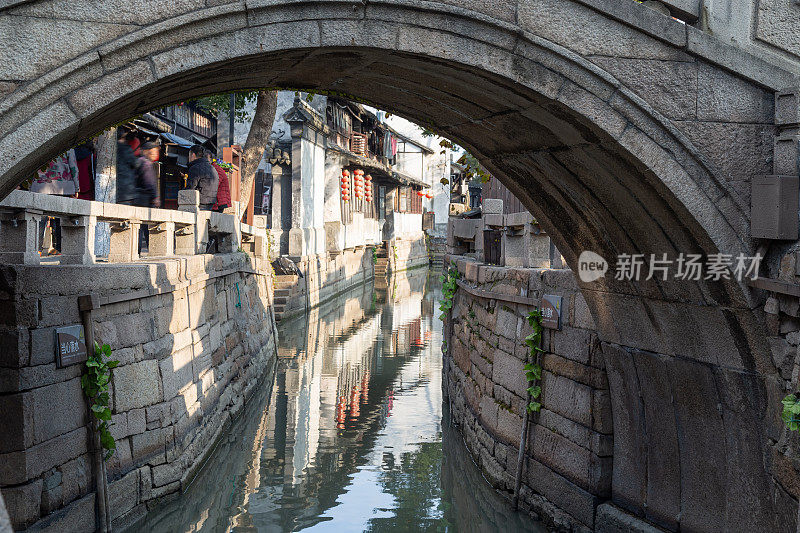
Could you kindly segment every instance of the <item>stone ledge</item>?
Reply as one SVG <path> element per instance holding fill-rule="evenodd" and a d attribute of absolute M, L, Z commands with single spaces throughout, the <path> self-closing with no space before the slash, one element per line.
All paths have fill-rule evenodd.
<path fill-rule="evenodd" d="M 605 503 L 598 506 L 596 515 L 595 528 L 596 533 L 664 533 L 664 530 L 658 528 L 624 511 L 610 503 Z"/>

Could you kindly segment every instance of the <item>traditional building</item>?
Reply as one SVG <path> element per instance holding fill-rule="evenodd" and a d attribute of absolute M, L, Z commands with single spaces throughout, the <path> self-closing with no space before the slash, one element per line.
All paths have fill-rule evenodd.
<path fill-rule="evenodd" d="M 387 124 L 384 114 L 345 99 L 315 95 L 311 97 L 280 92 L 271 143 L 267 148 L 256 179 L 256 214 L 261 214 L 271 236 L 273 257 L 288 256 L 298 267 L 299 273 L 282 272 L 279 312 L 292 313 L 311 306 L 377 273 L 384 276 L 388 270 L 399 271 L 427 264 L 429 257 L 423 225 L 423 213 L 433 213 L 434 160 L 441 157 L 424 142 Z"/>

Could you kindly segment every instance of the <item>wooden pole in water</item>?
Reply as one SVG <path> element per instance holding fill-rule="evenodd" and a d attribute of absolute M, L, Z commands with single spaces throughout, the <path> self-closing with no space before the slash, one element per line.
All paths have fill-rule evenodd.
<path fill-rule="evenodd" d="M 512 501 L 512 510 L 518 510 L 519 494 L 521 488 L 522 472 L 524 464 L 524 456 L 526 447 L 529 423 L 529 413 L 527 405 L 530 401 L 530 396 L 528 393 L 524 414 L 517 461 L 517 465 L 514 490 Z"/>
<path fill-rule="evenodd" d="M 517 465 L 514 490 L 512 501 L 512 510 L 518 510 L 519 496 L 521 485 L 524 462 L 524 457 L 527 445 L 529 424 L 530 420 L 530 413 L 528 406 L 531 400 L 530 393 L 526 393 L 526 397 L 520 441 L 518 452 Z M 541 365 L 541 352 L 537 350 L 534 362 Z M 540 339 L 540 349 L 543 335 Z"/>
<path fill-rule="evenodd" d="M 94 453 L 93 461 L 96 493 L 96 509 L 98 520 L 98 531 L 105 533 L 111 533 L 111 525 L 108 493 L 107 476 L 103 452 L 97 429 L 98 423 L 92 412 L 88 398 L 86 402 L 88 419 L 92 433 L 91 440 Z M 98 294 L 92 294 L 79 297 L 78 302 L 83 324 L 87 351 L 94 350 L 94 343 L 92 311 L 100 307 Z"/>

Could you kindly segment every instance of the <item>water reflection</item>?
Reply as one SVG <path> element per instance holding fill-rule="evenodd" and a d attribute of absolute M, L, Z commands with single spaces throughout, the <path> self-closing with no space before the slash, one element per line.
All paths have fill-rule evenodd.
<path fill-rule="evenodd" d="M 441 325 L 434 311 L 441 296 L 436 275 L 417 269 L 395 279 L 386 290 L 375 290 L 369 285 L 330 301 L 306 316 L 279 324 L 279 360 L 274 382 L 253 398 L 189 490 L 171 503 L 151 513 L 139 529 L 149 531 L 297 531 L 305 529 L 340 531 L 532 531 L 536 526 L 507 510 L 507 504 L 491 490 L 467 455 L 458 432 L 442 423 L 441 366 Z"/>

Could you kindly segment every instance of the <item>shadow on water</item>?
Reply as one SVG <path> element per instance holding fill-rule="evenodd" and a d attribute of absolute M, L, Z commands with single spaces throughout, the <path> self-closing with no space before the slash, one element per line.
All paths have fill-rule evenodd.
<path fill-rule="evenodd" d="M 265 384 L 230 430 L 191 487 L 183 495 L 152 511 L 138 530 L 150 532 L 210 531 L 297 531 L 306 529 L 338 531 L 545 531 L 525 516 L 510 512 L 507 503 L 492 490 L 468 455 L 459 433 L 445 422 L 441 389 L 441 354 L 442 330 L 437 301 L 442 297 L 437 273 L 421 269 L 397 275 L 386 290 L 376 290 L 369 284 L 340 295 L 304 316 L 279 324 L 279 360 L 274 382 Z"/>

